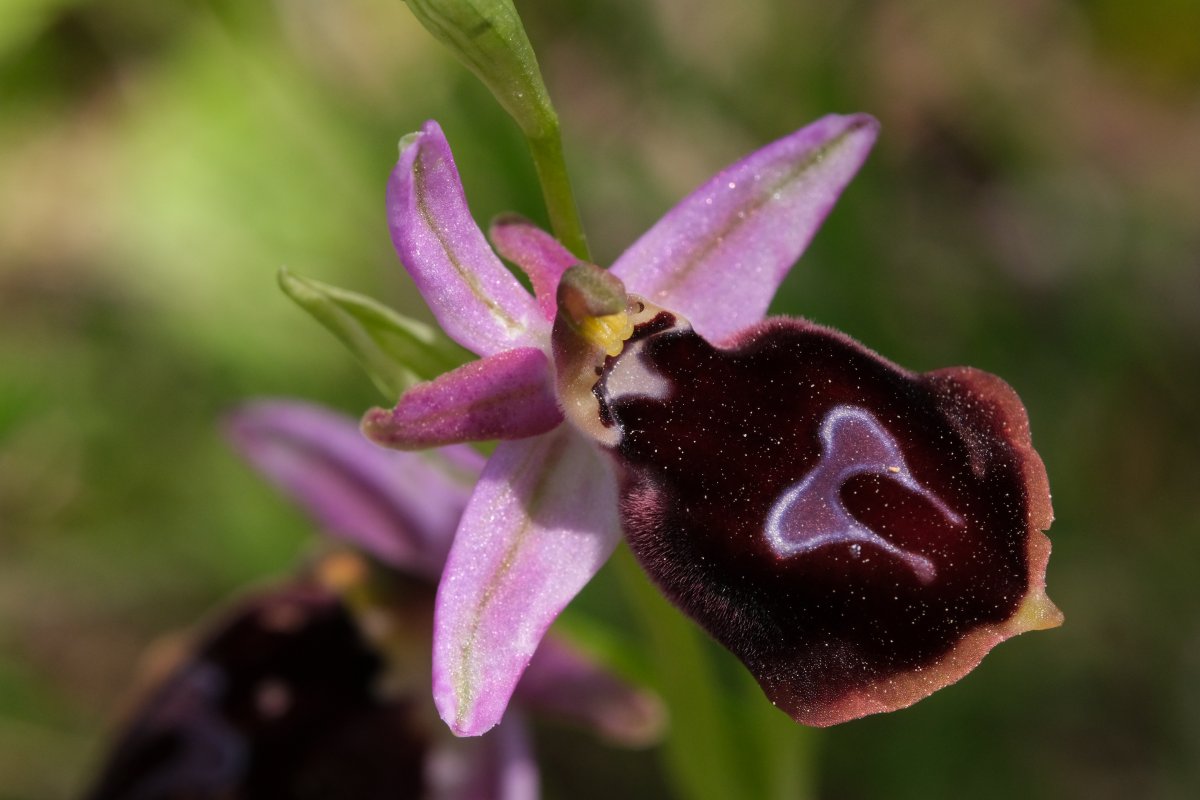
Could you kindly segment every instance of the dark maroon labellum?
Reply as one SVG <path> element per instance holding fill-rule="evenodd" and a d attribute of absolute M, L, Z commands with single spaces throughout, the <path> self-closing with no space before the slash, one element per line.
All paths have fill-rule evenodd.
<path fill-rule="evenodd" d="M 1028 629 L 1054 626 L 1062 618 L 1043 592 L 1051 508 L 1044 468 L 1031 447 L 1023 405 L 1009 387 L 993 375 L 963 368 L 918 375 L 899 368 L 840 334 L 799 320 L 774 319 L 742 333 L 727 349 L 718 349 L 675 320 L 640 325 L 620 356 L 608 359 L 595 391 L 603 424 L 618 433 L 614 453 L 620 466 L 623 521 L 630 544 L 645 569 L 674 602 L 743 660 L 775 704 L 806 724 L 826 725 L 910 704 L 966 674 L 997 642 Z"/>
<path fill-rule="evenodd" d="M 223 621 L 145 704 L 114 749 L 88 799 L 95 800 L 234 800 L 242 798 L 341 798 L 363 800 L 421 796 L 426 738 L 420 731 L 408 702 L 380 698 L 375 685 L 383 663 L 360 637 L 355 624 L 336 597 L 314 586 L 294 586 L 252 599 Z"/>

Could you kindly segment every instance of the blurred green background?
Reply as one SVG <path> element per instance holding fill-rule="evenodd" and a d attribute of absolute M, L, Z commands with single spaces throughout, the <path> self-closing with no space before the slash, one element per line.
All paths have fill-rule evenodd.
<path fill-rule="evenodd" d="M 789 0 L 528 0 L 519 4 L 563 120 L 569 160 L 596 259 L 606 264 L 688 190 L 723 165 L 829 111 L 869 111 L 884 123 L 877 149 L 779 295 L 774 309 L 833 325 L 914 370 L 966 363 L 1003 375 L 1022 395 L 1051 478 L 1057 515 L 1048 584 L 1068 623 L 1000 646 L 968 679 L 907 710 L 820 733 L 820 798 L 1189 798 L 1200 796 L 1200 454 L 1200 43 L 1200 4 L 1188 0 L 984 3 L 925 0 L 826 3 Z M 399 137 L 432 116 L 444 125 L 479 220 L 509 209 L 544 219 L 524 142 L 487 93 L 416 24 L 400 0 L 3 1 L 0 5 L 0 798 L 70 797 L 81 790 L 123 710 L 149 644 L 192 623 L 241 587 L 287 572 L 311 543 L 307 522 L 232 457 L 215 428 L 221 413 L 246 397 L 299 395 L 357 414 L 379 399 L 347 355 L 274 288 L 278 266 L 379 297 L 414 316 L 425 313 L 390 249 L 382 196 Z M 547 797 L 662 796 L 654 753 L 624 753 L 549 728 L 540 733 Z M 583 607 L 620 603 L 604 575 Z"/>

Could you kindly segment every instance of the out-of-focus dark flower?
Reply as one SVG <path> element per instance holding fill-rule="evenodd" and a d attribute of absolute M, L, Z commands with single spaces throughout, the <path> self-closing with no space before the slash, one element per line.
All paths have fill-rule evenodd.
<path fill-rule="evenodd" d="M 291 584 L 244 600 L 209 629 L 182 665 L 149 697 L 116 746 L 90 798 L 97 800 L 172 798 L 382 798 L 422 796 L 424 765 L 434 737 L 416 709 L 420 696 L 388 697 L 378 689 L 385 668 L 380 657 L 366 642 L 338 596 L 313 582 Z"/>
<path fill-rule="evenodd" d="M 427 697 L 435 579 L 482 459 L 463 446 L 419 455 L 386 451 L 363 439 L 353 421 L 316 407 L 286 402 L 264 402 L 245 407 L 230 418 L 228 431 L 239 452 L 313 515 L 332 537 L 372 556 L 374 564 L 346 549 L 323 556 L 302 579 L 252 595 L 211 624 L 139 710 L 116 745 L 89 797 L 93 800 L 172 798 L 428 798 L 432 800 L 526 800 L 538 796 L 538 779 L 523 716 L 526 710 L 591 727 L 613 742 L 637 745 L 655 738 L 663 717 L 657 699 L 604 671 L 560 641 L 549 637 L 535 654 L 517 692 L 518 703 L 494 732 L 474 742 L 454 738 L 438 722 Z"/>

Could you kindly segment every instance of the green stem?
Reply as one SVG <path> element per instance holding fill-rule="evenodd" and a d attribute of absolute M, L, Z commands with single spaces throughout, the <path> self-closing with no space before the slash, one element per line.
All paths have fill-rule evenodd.
<path fill-rule="evenodd" d="M 559 121 L 545 86 L 532 46 L 512 0 L 405 0 L 417 19 L 490 89 L 497 100 L 518 124 L 530 146 L 553 230 L 557 238 L 580 260 L 590 261 L 589 252 L 565 165 Z"/>
<path fill-rule="evenodd" d="M 664 745 L 666 769 L 679 796 L 688 800 L 721 800 L 746 797 L 767 800 L 804 800 L 815 796 L 817 731 L 798 724 L 768 702 L 751 674 L 729 657 L 727 666 L 719 662 L 727 655 L 652 586 L 627 548 L 621 547 L 612 559 L 628 599 L 642 625 L 659 690 L 670 712 L 670 725 Z"/>
<path fill-rule="evenodd" d="M 734 749 L 738 735 L 722 700 L 724 695 L 700 633 L 691 622 L 670 605 L 648 581 L 627 549 L 622 546 L 613 558 L 624 588 L 643 626 L 658 680 L 658 688 L 669 710 L 670 726 L 665 743 L 665 760 L 669 775 L 679 796 L 691 800 L 722 800 L 756 796 L 738 767 Z"/>
<path fill-rule="evenodd" d="M 741 746 L 753 750 L 755 755 L 753 769 L 760 774 L 761 797 L 765 800 L 802 800 L 816 796 L 817 748 L 820 737 L 819 731 L 798 724 L 765 700 L 760 688 L 747 671 L 742 673 L 743 679 L 736 696 L 740 697 L 739 708 L 743 709 L 742 727 L 746 734 Z"/>
<path fill-rule="evenodd" d="M 590 254 L 566 166 L 559 124 L 556 117 L 545 132 L 538 135 L 526 135 L 541 186 L 552 229 L 556 237 L 577 257 L 584 261 L 590 261 Z"/>

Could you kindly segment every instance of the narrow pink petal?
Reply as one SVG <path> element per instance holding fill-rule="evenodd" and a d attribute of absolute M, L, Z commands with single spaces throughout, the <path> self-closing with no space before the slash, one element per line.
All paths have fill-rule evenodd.
<path fill-rule="evenodd" d="M 444 331 L 454 340 L 481 356 L 518 346 L 536 346 L 547 336 L 547 326 L 533 299 L 493 253 L 471 215 L 452 155 L 440 127 L 432 120 L 402 143 L 400 158 L 388 184 L 387 207 L 390 230 L 397 253 Z"/>
<path fill-rule="evenodd" d="M 376 443 L 398 449 L 419 449 L 458 442 L 526 438 L 547 432 L 561 423 L 563 419 L 555 398 L 548 359 L 542 351 L 534 348 L 521 348 L 502 352 L 464 365 L 429 382 L 417 385 L 404 394 L 393 409 L 374 408 L 365 415 L 362 425 L 363 432 Z"/>
<path fill-rule="evenodd" d="M 864 161 L 877 135 L 878 123 L 867 115 L 828 116 L 724 169 L 681 202 L 619 258 L 612 272 L 624 281 L 629 290 L 686 316 L 700 334 L 717 341 L 762 318 L 779 284 L 807 246 L 839 195 Z"/>
<path fill-rule="evenodd" d="M 661 734 L 665 721 L 665 709 L 656 695 L 632 685 L 595 663 L 559 639 L 546 637 L 536 652 L 516 689 L 514 698 L 531 711 L 593 728 L 605 738 L 629 746 L 642 746 L 652 743 Z"/>
<path fill-rule="evenodd" d="M 261 401 L 243 406 L 226 419 L 226 434 L 241 455 L 316 519 L 327 532 L 396 567 L 428 576 L 439 575 L 453 534 L 469 496 L 470 488 L 482 466 L 479 456 L 463 446 L 423 454 L 395 453 L 365 440 L 353 419 L 316 406 L 288 401 Z"/>
<path fill-rule="evenodd" d="M 530 441 L 500 444 L 485 468 L 457 532 L 436 601 L 433 661 L 433 694 L 441 716 L 457 735 L 479 735 L 500 721 L 516 684 L 552 621 L 609 557 L 619 537 L 615 481 L 606 460 L 567 425 Z"/>
<path fill-rule="evenodd" d="M 578 259 L 551 235 L 519 216 L 506 216 L 493 221 L 489 231 L 489 237 L 500 255 L 517 265 L 530 279 L 540 308 L 548 321 L 553 321 L 557 310 L 556 294 L 559 281 L 567 268 L 579 263 Z"/>
<path fill-rule="evenodd" d="M 527 723 L 521 714 L 515 711 L 506 714 L 503 722 L 485 736 L 472 740 L 457 740 L 434 751 L 427 769 L 431 796 L 437 800 L 536 800 L 540 796 L 539 777 Z"/>

